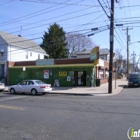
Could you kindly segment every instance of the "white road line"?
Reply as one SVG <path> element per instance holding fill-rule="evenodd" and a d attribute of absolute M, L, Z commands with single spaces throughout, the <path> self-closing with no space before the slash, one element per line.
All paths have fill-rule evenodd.
<path fill-rule="evenodd" d="M 13 106 L 1 105 L 0 104 L 0 108 L 7 109 L 20 110 L 24 110 L 26 108 L 17 107 Z"/>
<path fill-rule="evenodd" d="M 17 96 L 19 97 L 15 96 L 17 97 L 5 97 L 1 99 L 0 97 L 0 103 L 2 101 L 11 100 L 23 98 L 29 97 L 27 96 Z"/>

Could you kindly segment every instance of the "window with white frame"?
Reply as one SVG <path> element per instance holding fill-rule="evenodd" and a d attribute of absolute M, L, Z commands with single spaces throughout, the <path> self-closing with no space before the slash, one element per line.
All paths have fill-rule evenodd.
<path fill-rule="evenodd" d="M 27 60 L 28 58 L 28 53 L 27 51 L 25 58 L 26 57 Z"/>
<path fill-rule="evenodd" d="M 0 56 L 3 56 L 4 54 L 4 49 L 1 49 L 0 52 Z"/>
<path fill-rule="evenodd" d="M 32 56 L 32 52 L 30 52 L 30 56 Z"/>
<path fill-rule="evenodd" d="M 104 73 L 103 69 L 100 69 L 99 72 L 99 79 L 103 79 L 104 77 Z"/>

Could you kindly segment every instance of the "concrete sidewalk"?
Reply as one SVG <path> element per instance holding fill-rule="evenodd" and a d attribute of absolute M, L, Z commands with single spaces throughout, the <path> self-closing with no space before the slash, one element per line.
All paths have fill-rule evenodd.
<path fill-rule="evenodd" d="M 85 96 L 83 95 L 87 96 L 85 95 L 96 96 L 109 96 L 119 94 L 123 88 L 123 87 L 127 85 L 127 80 L 125 79 L 119 79 L 117 80 L 112 82 L 112 93 L 108 93 L 108 83 L 103 84 L 99 87 L 54 87 L 52 91 L 51 90 L 49 94 L 60 94 L 75 95 L 81 95 Z"/>
<path fill-rule="evenodd" d="M 49 94 L 55 94 L 70 95 L 75 95 L 79 96 L 77 95 L 86 96 L 110 96 L 115 95 L 120 93 L 123 88 L 123 87 L 127 85 L 127 80 L 125 79 L 119 79 L 117 80 L 112 82 L 112 93 L 108 93 L 108 83 L 103 84 L 99 87 L 53 87 L 53 90 L 48 93 Z M 8 91 L 8 86 L 6 86 L 5 91 Z"/>

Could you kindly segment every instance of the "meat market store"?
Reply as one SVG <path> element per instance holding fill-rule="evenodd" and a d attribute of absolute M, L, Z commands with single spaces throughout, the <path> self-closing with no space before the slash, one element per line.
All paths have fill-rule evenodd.
<path fill-rule="evenodd" d="M 90 61 L 90 59 L 88 58 L 81 58 L 77 59 L 51 59 L 37 60 L 35 64 L 29 65 L 29 61 L 28 64 L 21 62 L 17 62 L 11 67 L 9 67 L 8 75 L 9 75 L 7 80 L 9 81 L 9 85 L 17 84 L 18 83 L 24 79 L 38 79 L 50 84 L 53 86 L 65 86 L 69 87 L 78 86 L 90 86 L 89 81 L 89 77 L 92 73 L 93 80 L 92 81 L 93 86 L 96 86 L 96 79 L 100 79 L 101 84 L 107 82 L 108 68 L 108 62 L 106 62 L 103 60 L 94 61 Z"/>

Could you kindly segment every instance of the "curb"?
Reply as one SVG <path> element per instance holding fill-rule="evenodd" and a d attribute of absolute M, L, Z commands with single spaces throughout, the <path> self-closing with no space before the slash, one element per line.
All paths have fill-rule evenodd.
<path fill-rule="evenodd" d="M 86 93 L 80 94 L 82 93 L 68 93 L 56 92 L 50 92 L 46 94 L 50 94 L 54 95 L 52 94 L 62 95 L 66 95 L 71 96 L 69 95 L 80 96 L 95 96 L 92 94 Z"/>

